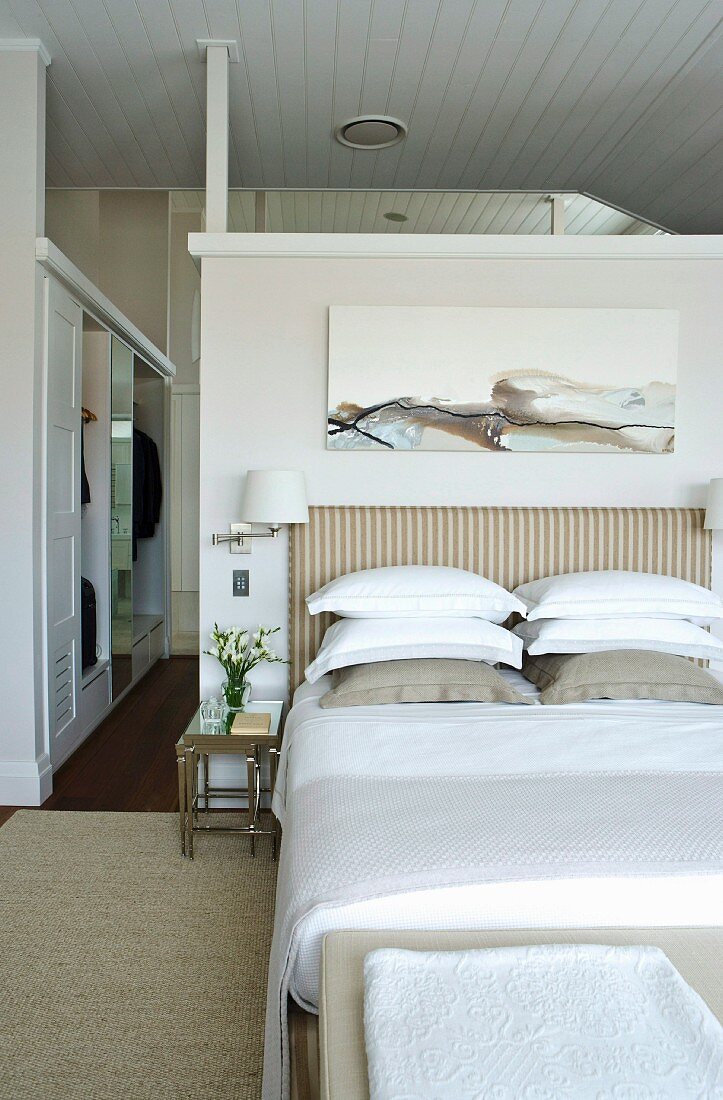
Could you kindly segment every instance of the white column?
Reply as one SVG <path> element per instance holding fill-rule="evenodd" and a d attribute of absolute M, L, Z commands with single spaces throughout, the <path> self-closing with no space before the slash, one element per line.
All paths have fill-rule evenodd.
<path fill-rule="evenodd" d="M 226 232 L 228 212 L 228 168 L 229 114 L 228 73 L 229 59 L 228 46 L 224 44 L 208 44 L 206 48 L 207 76 L 207 131 L 206 154 L 206 232 Z"/>
<path fill-rule="evenodd" d="M 4 520 L 0 526 L 0 607 L 3 613 L 0 634 L 0 698 L 3 704 L 0 731 L 0 804 L 38 805 L 52 790 L 46 739 L 42 664 L 44 653 L 43 531 L 43 481 L 42 280 L 35 259 L 35 239 L 44 230 L 45 146 L 45 69 L 50 57 L 37 40 L 0 40 L 0 241 L 0 369 L 2 373 L 2 431 L 0 435 L 0 509 Z"/>
<path fill-rule="evenodd" d="M 565 231 L 565 201 L 564 196 L 551 196 L 548 200 L 551 205 L 551 234 L 556 235 L 564 235 Z"/>

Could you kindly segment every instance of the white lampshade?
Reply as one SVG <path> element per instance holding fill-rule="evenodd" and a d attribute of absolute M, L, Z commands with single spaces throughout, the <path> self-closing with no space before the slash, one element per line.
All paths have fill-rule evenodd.
<path fill-rule="evenodd" d="M 723 478 L 715 478 L 710 480 L 709 485 L 706 512 L 704 525 L 705 529 L 723 529 Z"/>
<path fill-rule="evenodd" d="M 308 522 L 308 513 L 304 475 L 301 471 L 277 470 L 249 470 L 247 473 L 239 519 L 243 522 L 263 524 L 274 527 L 284 524 Z"/>

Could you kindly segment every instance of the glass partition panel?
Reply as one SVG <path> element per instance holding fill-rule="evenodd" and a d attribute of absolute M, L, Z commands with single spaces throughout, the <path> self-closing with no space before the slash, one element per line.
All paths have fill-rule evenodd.
<path fill-rule="evenodd" d="M 551 204 L 549 194 L 539 192 L 365 191 L 266 191 L 266 224 L 268 232 L 291 232 L 478 235 L 491 234 L 518 234 L 547 235 L 551 233 Z M 654 228 L 585 195 L 568 193 L 563 195 L 565 232 L 569 234 L 622 234 L 640 230 L 654 232 Z M 233 191 L 229 196 L 229 221 L 239 225 L 238 231 L 253 231 L 253 222 L 249 216 L 250 194 Z"/>
<path fill-rule="evenodd" d="M 257 193 L 264 195 L 266 232 L 306 233 L 462 234 L 467 235 L 495 234 L 546 235 L 552 232 L 550 192 L 537 191 L 422 191 L 400 190 L 269 190 Z M 659 228 L 586 195 L 574 192 L 557 192 L 564 205 L 564 233 L 571 235 L 611 235 L 661 233 Z M 236 189 L 229 192 L 228 227 L 230 232 L 255 232 L 261 215 L 256 203 L 257 191 Z M 205 203 L 204 191 L 171 191 L 172 213 L 198 214 L 201 228 Z"/>
<path fill-rule="evenodd" d="M 110 494 L 111 558 L 111 652 L 112 696 L 114 700 L 132 680 L 133 608 L 132 576 L 133 536 L 132 498 L 133 494 L 133 354 L 126 345 L 113 335 L 111 342 L 111 490 Z"/>

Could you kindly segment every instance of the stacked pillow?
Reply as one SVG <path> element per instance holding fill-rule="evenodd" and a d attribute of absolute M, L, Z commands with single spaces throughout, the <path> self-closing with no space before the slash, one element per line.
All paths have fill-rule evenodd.
<path fill-rule="evenodd" d="M 359 571 L 337 578 L 306 599 L 310 614 L 330 612 L 340 617 L 327 631 L 315 660 L 306 668 L 306 679 L 312 684 L 327 672 L 333 672 L 332 691 L 322 698 L 321 706 L 339 706 L 381 702 L 490 701 L 525 702 L 490 666 L 498 662 L 520 668 L 522 661 L 522 640 L 499 625 L 515 612 L 524 614 L 524 604 L 500 586 L 469 571 L 443 566 L 393 566 Z"/>
<path fill-rule="evenodd" d="M 526 621 L 514 628 L 514 633 L 522 640 L 526 654 L 523 671 L 527 678 L 542 688 L 542 702 L 569 702 L 590 698 L 648 698 L 722 703 L 723 685 L 685 658 L 722 660 L 723 644 L 702 628 L 723 617 L 723 601 L 709 590 L 678 578 L 618 570 L 605 570 L 551 576 L 519 586 L 514 593 L 526 607 Z M 573 660 L 569 655 L 584 655 L 586 659 Z"/>

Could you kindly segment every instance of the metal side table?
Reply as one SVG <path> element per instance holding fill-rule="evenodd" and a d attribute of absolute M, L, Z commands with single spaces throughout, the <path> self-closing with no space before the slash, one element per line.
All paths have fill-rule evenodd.
<path fill-rule="evenodd" d="M 272 856 L 276 860 L 280 839 L 280 826 L 272 814 L 270 828 L 261 827 L 261 794 L 273 794 L 281 741 L 281 727 L 282 701 L 262 701 L 249 702 L 246 711 L 271 714 L 270 729 L 268 735 L 235 733 L 211 734 L 204 732 L 199 709 L 176 745 L 178 774 L 180 835 L 182 855 L 194 859 L 194 832 L 242 833 L 251 836 L 251 854 L 255 856 L 255 837 L 261 835 L 272 836 Z M 246 788 L 215 787 L 210 784 L 209 758 L 213 755 L 243 755 L 246 760 Z M 215 826 L 210 823 L 210 800 L 248 798 L 247 824 L 238 826 Z M 268 748 L 270 768 L 270 787 L 261 786 L 261 752 Z M 198 818 L 204 816 L 203 824 Z"/>

